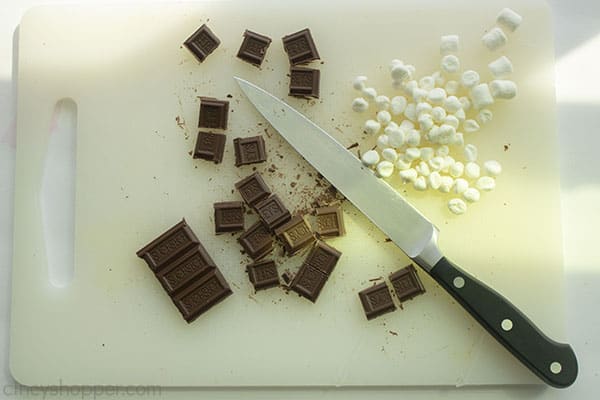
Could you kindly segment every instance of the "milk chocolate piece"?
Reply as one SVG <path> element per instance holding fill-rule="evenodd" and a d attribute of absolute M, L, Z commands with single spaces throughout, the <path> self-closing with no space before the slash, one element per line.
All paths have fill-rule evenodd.
<path fill-rule="evenodd" d="M 326 274 L 308 264 L 303 264 L 289 286 L 291 290 L 306 298 L 314 303 L 317 299 L 322 289 L 328 278 Z"/>
<path fill-rule="evenodd" d="M 290 78 L 289 95 L 297 97 L 310 97 L 317 98 L 319 97 L 320 75 L 320 71 L 316 69 L 300 67 L 292 67 L 290 71 Z"/>
<path fill-rule="evenodd" d="M 316 210 L 316 233 L 321 236 L 343 236 L 345 233 L 345 228 L 343 218 L 343 212 L 340 206 L 330 206 L 328 207 L 321 207 Z"/>
<path fill-rule="evenodd" d="M 173 297 L 173 301 L 187 322 L 190 323 L 200 315 L 208 310 L 232 294 L 232 291 L 222 275 L 218 269 L 214 269 Z"/>
<path fill-rule="evenodd" d="M 216 267 L 214 262 L 200 243 L 197 247 L 193 248 L 171 263 L 155 273 L 157 278 L 167 293 L 171 295 L 183 288 Z"/>
<path fill-rule="evenodd" d="M 273 249 L 273 240 L 269 231 L 262 221 L 258 221 L 244 232 L 242 234 L 238 239 L 238 241 L 249 256 L 255 260 L 258 260 L 270 253 Z"/>
<path fill-rule="evenodd" d="M 389 278 L 391 282 L 397 297 L 402 302 L 411 299 L 416 296 L 425 293 L 425 289 L 413 265 L 411 264 L 391 274 Z"/>
<path fill-rule="evenodd" d="M 296 253 L 301 249 L 315 241 L 315 238 L 310 228 L 310 226 L 304 217 L 300 215 L 296 215 L 288 222 L 276 229 L 275 234 L 283 243 L 287 254 L 292 255 Z"/>
<path fill-rule="evenodd" d="M 267 158 L 265 147 L 265 143 L 263 137 L 259 135 L 259 136 L 244 138 L 238 138 L 234 139 L 235 163 L 236 167 L 243 165 L 265 162 Z"/>
<path fill-rule="evenodd" d="M 271 194 L 271 191 L 264 181 L 262 177 L 259 173 L 256 172 L 236 183 L 235 184 L 236 189 L 240 192 L 241 196 L 248 205 L 253 206 L 258 202 L 267 197 Z"/>
<path fill-rule="evenodd" d="M 198 135 L 194 152 L 193 158 L 198 158 L 212 161 L 217 164 L 222 162 L 226 137 L 224 134 L 218 134 L 207 132 L 199 132 Z"/>
<path fill-rule="evenodd" d="M 270 230 L 274 229 L 288 221 L 292 216 L 281 200 L 275 193 L 267 198 L 256 204 L 255 209 L 262 220 Z"/>
<path fill-rule="evenodd" d="M 330 275 L 342 254 L 341 252 L 321 241 L 317 241 L 311 250 L 304 263 L 311 265 L 327 275 Z"/>
<path fill-rule="evenodd" d="M 215 233 L 218 234 L 229 232 L 236 232 L 244 230 L 244 206 L 243 202 L 235 201 L 230 202 L 222 202 L 213 204 L 214 210 Z"/>
<path fill-rule="evenodd" d="M 249 279 L 256 291 L 274 287 L 279 286 L 279 276 L 275 262 L 271 260 L 263 260 L 248 265 L 246 270 L 249 276 Z"/>
<path fill-rule="evenodd" d="M 208 27 L 206 24 L 204 24 L 183 43 L 193 54 L 199 62 L 203 62 L 209 54 L 210 54 L 220 45 L 220 41 Z"/>
<path fill-rule="evenodd" d="M 367 319 L 370 320 L 384 314 L 396 310 L 396 306 L 394 305 L 387 283 L 383 282 L 382 283 L 372 286 L 358 293 Z"/>
<path fill-rule="evenodd" d="M 237 57 L 245 61 L 258 67 L 261 65 L 264 59 L 268 48 L 272 40 L 268 37 L 248 30 L 244 31 L 244 38 L 240 48 L 237 54 Z"/>
<path fill-rule="evenodd" d="M 224 130 L 227 129 L 228 114 L 229 108 L 229 102 L 207 97 L 201 97 L 200 99 L 199 128 L 220 129 Z"/>
<path fill-rule="evenodd" d="M 319 55 L 309 29 L 305 29 L 286 36 L 282 38 L 284 49 L 288 55 L 289 61 L 291 65 L 294 65 L 307 63 L 313 60 L 319 59 Z"/>

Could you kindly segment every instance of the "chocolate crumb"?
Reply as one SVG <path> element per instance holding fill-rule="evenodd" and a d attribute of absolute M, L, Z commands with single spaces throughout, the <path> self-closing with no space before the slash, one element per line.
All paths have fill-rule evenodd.
<path fill-rule="evenodd" d="M 360 145 L 356 142 L 352 144 L 345 149 L 350 150 L 359 146 Z"/>
<path fill-rule="evenodd" d="M 504 151 L 508 151 L 510 146 L 510 144 L 504 144 Z"/>
<path fill-rule="evenodd" d="M 226 97 L 228 98 L 232 98 L 234 97 L 230 94 L 227 94 Z"/>
<path fill-rule="evenodd" d="M 392 239 L 388 238 L 385 238 L 384 241 L 387 242 L 392 242 Z"/>
<path fill-rule="evenodd" d="M 398 336 L 398 333 L 394 331 L 390 330 L 389 329 L 389 333 L 394 336 Z"/>

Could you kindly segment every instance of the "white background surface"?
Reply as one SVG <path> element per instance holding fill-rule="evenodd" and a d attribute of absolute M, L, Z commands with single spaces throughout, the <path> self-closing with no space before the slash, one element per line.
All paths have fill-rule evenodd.
<path fill-rule="evenodd" d="M 596 308 L 600 301 L 600 271 L 594 255 L 597 235 L 595 228 L 600 222 L 600 157 L 596 156 L 596 149 L 600 147 L 600 15 L 600 3 L 593 0 L 551 0 L 550 4 L 554 12 L 557 73 L 557 95 L 559 115 L 560 161 L 562 194 L 568 336 L 579 358 L 580 374 L 577 382 L 569 389 L 557 390 L 540 387 L 525 388 L 445 389 L 407 389 L 400 392 L 393 390 L 350 390 L 316 389 L 303 392 L 296 391 L 284 393 L 280 390 L 252 391 L 253 397 L 262 398 L 302 397 L 307 398 L 427 398 L 464 398 L 587 399 L 597 398 L 596 385 L 600 383 L 600 339 L 600 314 Z M 8 368 L 8 336 L 10 301 L 10 279 L 12 239 L 12 198 L 14 159 L 14 131 L 15 127 L 14 102 L 15 91 L 11 78 L 13 33 L 24 11 L 36 4 L 58 3 L 55 1 L 9 0 L 0 4 L 0 363 L 0 396 L 11 398 L 17 392 L 24 396 L 43 397 L 43 392 L 15 386 Z M 183 398 L 198 395 L 194 390 L 161 391 L 141 390 L 139 397 Z M 242 389 L 231 391 L 218 390 L 203 394 L 211 398 L 240 397 L 247 393 Z M 71 390 L 73 397 L 94 397 L 93 391 L 84 392 L 80 390 Z M 47 398 L 64 397 L 69 391 L 63 388 L 60 392 L 45 392 Z M 96 392 L 96 397 L 115 397 L 114 391 L 104 389 Z M 136 396 L 122 392 L 122 398 Z M 103 3 L 99 0 L 91 0 L 87 2 Z"/>

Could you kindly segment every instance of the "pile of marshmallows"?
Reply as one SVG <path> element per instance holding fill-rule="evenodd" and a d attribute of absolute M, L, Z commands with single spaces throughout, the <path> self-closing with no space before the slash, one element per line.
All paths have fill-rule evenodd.
<path fill-rule="evenodd" d="M 495 79 L 488 83 L 481 83 L 478 72 L 471 70 L 461 72 L 459 59 L 456 55 L 459 49 L 459 37 L 455 35 L 441 36 L 440 51 L 442 55 L 441 70 L 416 81 L 414 66 L 405 64 L 399 60 L 392 60 L 390 68 L 394 89 L 402 90 L 405 94 L 391 98 L 378 94 L 375 89 L 366 85 L 367 77 L 357 76 L 353 83 L 354 88 L 362 93 L 362 97 L 354 98 L 351 109 L 359 113 L 367 112 L 372 102 L 377 112 L 375 120 L 369 119 L 364 123 L 364 130 L 371 135 L 379 134 L 376 149 L 365 152 L 361 158 L 364 165 L 375 169 L 379 177 L 388 178 L 397 170 L 404 183 L 411 183 L 416 190 L 423 191 L 429 188 L 445 193 L 458 195 L 448 201 L 448 209 L 455 214 L 464 214 L 467 209 L 467 202 L 473 203 L 480 199 L 480 191 L 492 191 L 495 187 L 495 179 L 502 171 L 500 163 L 494 160 L 484 161 L 483 170 L 478 162 L 478 150 L 473 144 L 465 144 L 467 137 L 492 120 L 493 114 L 489 108 L 498 99 L 512 99 L 518 93 L 515 82 L 506 79 L 513 71 L 512 62 L 504 55 L 487 65 Z M 507 43 L 507 37 L 502 28 L 513 33 L 521 25 L 522 17 L 507 7 L 497 15 L 497 26 L 482 36 L 482 43 L 493 52 Z M 461 151 L 465 163 L 451 157 L 455 151 Z"/>

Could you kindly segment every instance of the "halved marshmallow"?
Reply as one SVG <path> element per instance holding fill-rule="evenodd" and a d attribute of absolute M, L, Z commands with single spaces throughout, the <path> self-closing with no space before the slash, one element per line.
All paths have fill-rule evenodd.
<path fill-rule="evenodd" d="M 495 51 L 506 44 L 508 39 L 503 31 L 498 27 L 493 27 L 490 31 L 483 35 L 482 40 L 483 44 L 491 51 Z"/>

